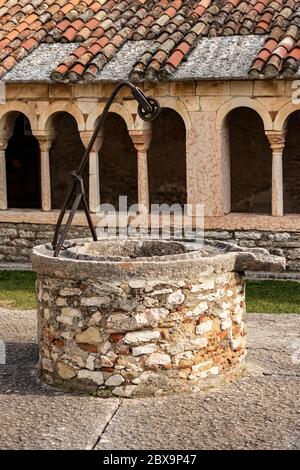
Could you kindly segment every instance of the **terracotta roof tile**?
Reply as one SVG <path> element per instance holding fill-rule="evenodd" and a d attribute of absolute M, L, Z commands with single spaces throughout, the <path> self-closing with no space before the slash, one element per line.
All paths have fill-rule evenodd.
<path fill-rule="evenodd" d="M 266 49 L 262 49 L 258 55 L 256 60 L 258 59 L 264 63 L 265 64 L 267 62 L 270 57 L 270 52 Z"/>
<path fill-rule="evenodd" d="M 38 45 L 37 40 L 33 37 L 31 37 L 25 41 L 25 42 L 20 46 L 29 51 Z"/>
<path fill-rule="evenodd" d="M 288 58 L 291 58 L 297 60 L 297 61 L 300 60 L 300 46 L 296 46 L 293 50 L 289 55 Z"/>
<path fill-rule="evenodd" d="M 300 2 L 295 0 L 123 0 L 2 0 L 0 8 L 0 78 L 18 62 L 38 46 L 42 42 L 78 42 L 82 43 L 52 73 L 52 80 L 73 80 L 92 79 L 116 53 L 128 39 L 137 41 L 146 39 L 154 41 L 149 49 L 137 60 L 132 69 L 131 78 L 140 80 L 145 78 L 152 80 L 169 77 L 187 57 L 196 44 L 199 37 L 262 34 L 267 35 L 266 42 L 255 58 L 249 71 L 250 77 L 276 77 L 280 75 L 291 75 L 297 70 L 300 59 Z"/>

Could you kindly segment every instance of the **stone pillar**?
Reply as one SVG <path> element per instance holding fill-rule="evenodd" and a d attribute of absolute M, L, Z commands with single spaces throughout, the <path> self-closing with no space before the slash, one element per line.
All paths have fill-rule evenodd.
<path fill-rule="evenodd" d="M 231 212 L 231 188 L 230 157 L 230 145 L 229 128 L 230 127 L 226 126 L 218 130 L 219 134 L 219 142 L 220 146 L 219 149 L 219 153 L 221 156 L 221 198 L 217 199 L 220 201 L 219 206 L 219 212 L 223 215 L 227 214 Z"/>
<path fill-rule="evenodd" d="M 0 210 L 7 210 L 7 192 L 6 171 L 6 158 L 5 153 L 8 142 L 9 141 L 5 138 L 1 137 L 0 140 Z"/>
<path fill-rule="evenodd" d="M 89 209 L 91 213 L 96 213 L 99 211 L 100 201 L 100 186 L 99 163 L 99 151 L 102 145 L 103 141 L 103 134 L 100 134 L 96 139 L 92 150 L 89 157 Z M 91 135 L 92 137 L 92 132 L 88 131 L 80 132 L 82 142 L 86 148 L 90 141 Z"/>
<path fill-rule="evenodd" d="M 148 157 L 147 153 L 150 145 L 152 134 L 152 129 L 145 129 L 141 130 L 128 131 L 131 137 L 137 152 L 138 178 L 138 203 L 144 206 L 148 212 L 150 207 L 149 198 L 149 191 L 148 168 Z"/>
<path fill-rule="evenodd" d="M 40 169 L 41 187 L 41 205 L 43 211 L 51 211 L 51 184 L 50 167 L 49 150 L 51 146 L 52 142 L 52 137 L 48 136 L 37 136 L 40 148 Z"/>
<path fill-rule="evenodd" d="M 272 150 L 272 216 L 283 216 L 283 180 L 282 161 L 282 157 L 284 146 L 285 140 L 285 136 L 282 132 L 274 131 L 270 131 L 266 133 Z"/>

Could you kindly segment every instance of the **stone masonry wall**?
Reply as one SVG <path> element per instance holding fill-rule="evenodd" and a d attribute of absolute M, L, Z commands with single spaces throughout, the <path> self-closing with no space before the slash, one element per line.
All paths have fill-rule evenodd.
<path fill-rule="evenodd" d="M 29 262 L 30 260 L 32 248 L 37 245 L 51 242 L 54 234 L 54 225 L 50 225 L 17 223 L 0 223 L 0 262 Z M 80 238 L 89 236 L 89 229 L 85 227 L 71 227 L 69 234 L 69 238 Z"/>
<path fill-rule="evenodd" d="M 206 233 L 206 238 L 226 241 L 233 241 L 243 247 L 260 247 L 267 248 L 273 254 L 285 256 L 287 260 L 287 270 L 293 272 L 300 271 L 300 232 L 281 232 L 261 231 L 247 230 L 243 231 L 233 230 L 208 230 Z M 0 262 L 26 262 L 30 261 L 31 251 L 34 246 L 52 241 L 54 230 L 54 225 L 30 224 L 0 223 Z M 84 227 L 73 226 L 70 231 L 69 238 L 82 238 L 90 236 L 88 228 Z"/>
<path fill-rule="evenodd" d="M 269 250 L 271 254 L 277 255 L 286 257 L 287 265 L 286 267 L 287 271 L 294 272 L 300 271 L 300 232 L 275 232 L 247 230 L 243 231 L 239 230 L 218 230 L 214 231 L 210 230 L 205 232 L 206 239 L 214 240 L 231 241 L 237 243 L 239 246 L 252 248 L 257 247 L 265 248 Z"/>
<path fill-rule="evenodd" d="M 99 396 L 155 396 L 159 394 L 193 392 L 235 376 L 245 355 L 245 335 L 242 317 L 245 309 L 243 277 L 237 273 L 227 272 L 195 273 L 194 282 L 183 280 L 125 280 L 106 282 L 96 279 L 75 280 L 54 278 L 47 275 L 39 275 L 37 285 L 40 357 L 39 368 L 43 380 L 52 385 L 69 390 L 95 391 Z"/>

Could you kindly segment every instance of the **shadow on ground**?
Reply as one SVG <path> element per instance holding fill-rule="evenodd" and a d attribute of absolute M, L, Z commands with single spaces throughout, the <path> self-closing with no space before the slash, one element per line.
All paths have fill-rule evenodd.
<path fill-rule="evenodd" d="M 38 380 L 36 366 L 38 359 L 38 348 L 36 343 L 30 342 L 23 343 L 21 342 L 5 342 L 6 354 L 6 364 L 0 366 L 0 394 L 11 395 L 15 394 L 24 395 L 40 395 L 53 396 L 62 393 L 54 389 L 43 384 Z"/>

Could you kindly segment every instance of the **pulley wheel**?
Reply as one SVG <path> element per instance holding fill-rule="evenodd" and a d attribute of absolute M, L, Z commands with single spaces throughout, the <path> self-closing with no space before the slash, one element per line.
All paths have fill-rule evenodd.
<path fill-rule="evenodd" d="M 151 121 L 157 118 L 159 114 L 161 109 L 159 103 L 155 98 L 151 97 L 147 99 L 152 108 L 150 112 L 145 111 L 140 104 L 139 106 L 138 104 L 138 113 L 141 118 L 145 121 Z"/>

